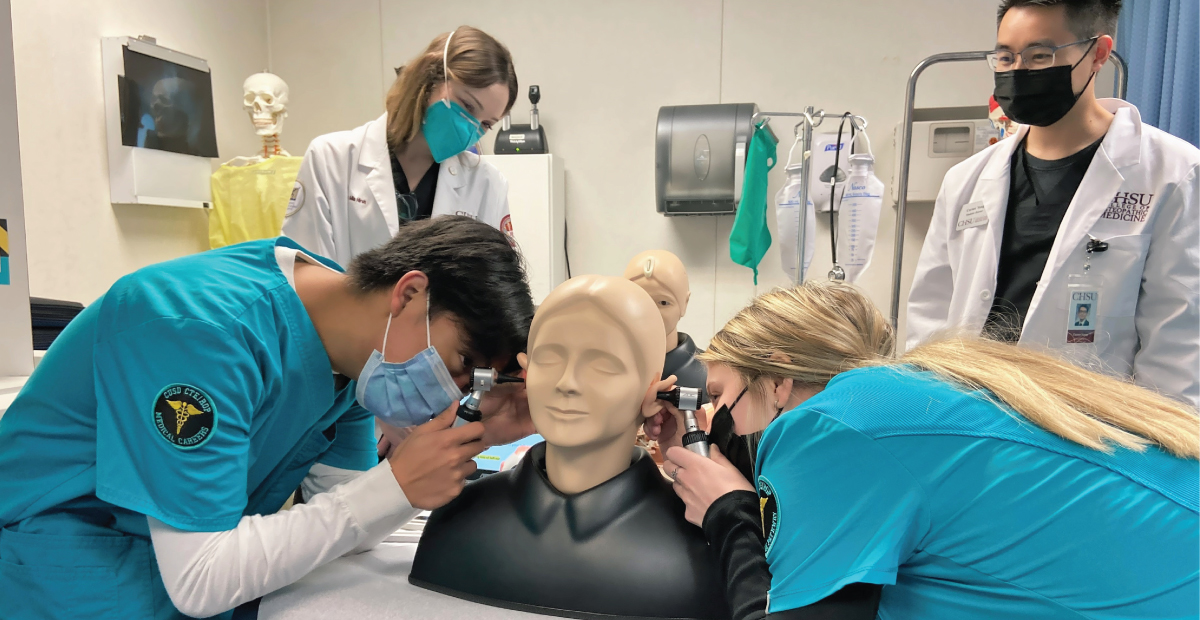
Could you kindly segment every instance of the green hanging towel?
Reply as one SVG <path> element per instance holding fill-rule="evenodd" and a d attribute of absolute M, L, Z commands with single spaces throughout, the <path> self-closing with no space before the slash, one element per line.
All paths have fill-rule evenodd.
<path fill-rule="evenodd" d="M 768 173 L 776 164 L 776 149 L 778 142 L 763 120 L 757 125 L 751 140 L 747 157 L 741 198 L 730 235 L 730 254 L 732 261 L 753 269 L 755 286 L 758 274 L 757 267 L 772 242 L 766 219 L 767 207 Z"/>

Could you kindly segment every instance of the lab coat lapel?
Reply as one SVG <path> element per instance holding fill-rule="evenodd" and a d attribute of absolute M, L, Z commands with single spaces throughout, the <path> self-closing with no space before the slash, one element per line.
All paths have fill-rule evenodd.
<path fill-rule="evenodd" d="M 1027 127 L 1021 126 L 1012 138 L 1004 140 L 998 145 L 980 173 L 971 200 L 983 202 L 988 217 L 987 234 L 980 237 L 981 244 L 976 255 L 978 259 L 976 265 L 977 273 L 985 276 L 982 285 L 989 287 L 994 287 L 1006 216 L 1010 182 L 1010 162 L 1015 149 L 1021 144 Z"/>
<path fill-rule="evenodd" d="M 1126 179 L 1120 170 L 1140 163 L 1141 145 L 1141 120 L 1136 108 L 1115 100 L 1101 100 L 1102 104 L 1116 114 L 1104 139 L 1080 183 L 1059 229 L 1040 282 L 1048 284 L 1061 269 L 1107 208 Z M 1031 302 L 1029 314 L 1033 314 L 1045 292 L 1047 286 L 1039 286 Z"/>
<path fill-rule="evenodd" d="M 443 161 L 440 165 L 432 213 L 436 215 L 453 215 L 461 212 L 472 214 L 478 213 L 478 204 L 473 208 L 461 208 L 463 189 L 466 182 L 467 171 L 465 167 L 470 163 L 474 165 L 479 165 L 479 156 L 472 153 L 464 153 Z"/>
<path fill-rule="evenodd" d="M 362 144 L 363 151 L 358 164 L 365 173 L 365 182 L 380 209 L 389 229 L 389 236 L 394 236 L 399 228 L 396 199 L 386 135 L 386 113 L 369 126 Z"/>

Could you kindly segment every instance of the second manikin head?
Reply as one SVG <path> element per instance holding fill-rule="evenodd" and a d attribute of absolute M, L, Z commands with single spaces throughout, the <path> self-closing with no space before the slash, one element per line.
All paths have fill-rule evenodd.
<path fill-rule="evenodd" d="M 664 322 L 666 351 L 671 351 L 679 345 L 677 324 L 686 313 L 691 294 L 686 269 L 680 259 L 672 253 L 665 250 L 651 250 L 640 253 L 630 260 L 625 269 L 624 277 L 641 287 L 653 300 Z"/>

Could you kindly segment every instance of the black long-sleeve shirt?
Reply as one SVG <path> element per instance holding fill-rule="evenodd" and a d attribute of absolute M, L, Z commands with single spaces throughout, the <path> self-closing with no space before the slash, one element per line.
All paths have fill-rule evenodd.
<path fill-rule="evenodd" d="M 767 614 L 771 574 L 765 555 L 765 540 L 763 536 L 758 495 L 751 491 L 734 491 L 720 497 L 710 506 L 703 519 L 703 530 L 711 548 L 718 555 L 726 587 L 726 599 L 730 606 L 733 620 L 871 620 L 876 617 L 883 586 L 873 584 L 857 583 L 848 585 L 832 595 L 805 607 Z"/>

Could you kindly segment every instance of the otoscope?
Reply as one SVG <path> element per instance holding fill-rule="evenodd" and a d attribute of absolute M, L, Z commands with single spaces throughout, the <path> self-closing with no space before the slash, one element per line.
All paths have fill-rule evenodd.
<path fill-rule="evenodd" d="M 484 394 L 498 384 L 524 382 L 522 378 L 502 374 L 491 368 L 476 368 L 473 372 L 471 381 L 468 387 L 471 391 L 469 395 L 463 398 L 457 410 L 457 418 L 453 426 L 456 427 L 473 422 L 480 421 L 482 416 L 479 407 Z"/>
<path fill-rule="evenodd" d="M 706 458 L 710 457 L 706 433 L 700 429 L 694 411 L 699 408 L 703 399 L 703 393 L 702 389 L 684 387 L 680 386 L 666 392 L 657 392 L 657 399 L 670 403 L 682 411 L 684 418 L 685 433 L 682 439 L 682 444 L 686 449 Z"/>

